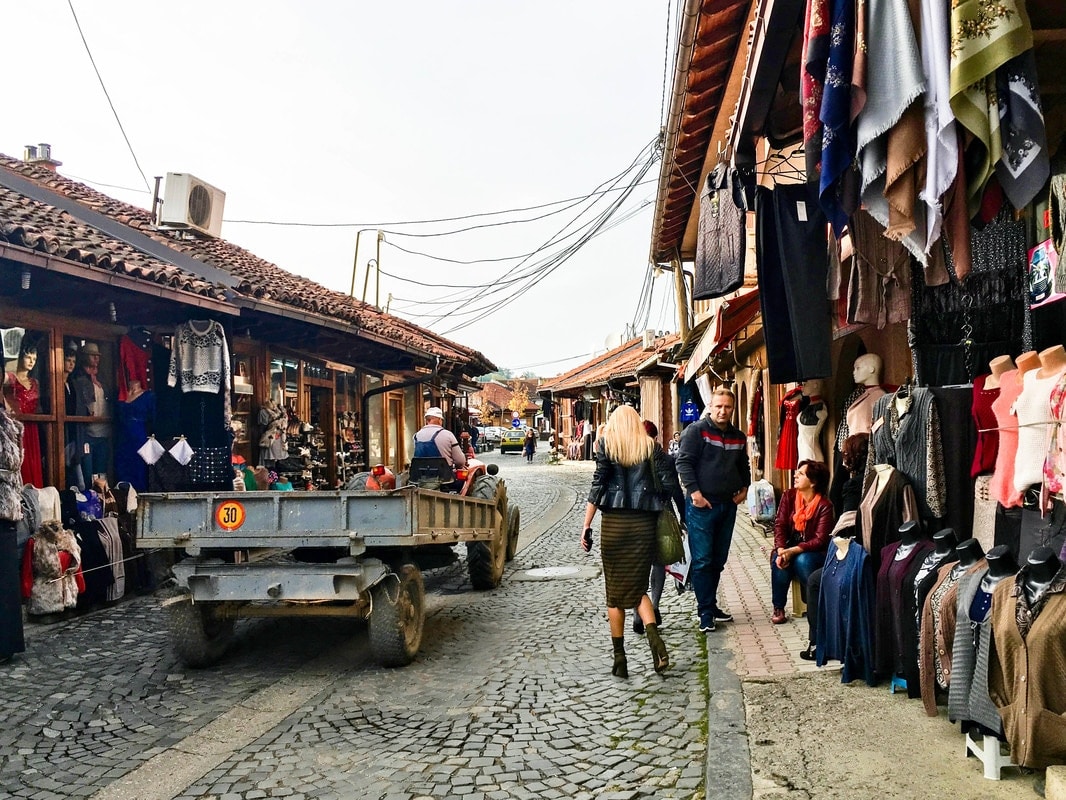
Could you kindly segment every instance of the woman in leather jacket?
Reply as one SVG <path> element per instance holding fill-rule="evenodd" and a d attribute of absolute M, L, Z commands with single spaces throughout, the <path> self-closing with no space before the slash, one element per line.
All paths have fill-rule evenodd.
<path fill-rule="evenodd" d="M 591 525 L 597 511 L 601 511 L 601 555 L 606 591 L 606 601 L 614 654 L 612 674 L 623 679 L 629 676 L 624 644 L 625 611 L 634 607 L 644 623 L 655 671 L 661 673 L 669 667 L 669 659 L 656 622 L 654 607 L 647 593 L 649 572 L 655 551 L 658 515 L 673 492 L 679 488 L 677 477 L 666 455 L 647 434 L 639 414 L 630 406 L 619 406 L 611 415 L 595 448 L 595 468 L 582 531 L 581 546 L 588 552 L 591 548 Z"/>

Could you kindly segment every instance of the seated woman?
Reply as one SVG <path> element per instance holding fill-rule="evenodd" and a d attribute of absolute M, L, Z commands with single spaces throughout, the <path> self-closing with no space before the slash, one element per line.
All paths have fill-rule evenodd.
<path fill-rule="evenodd" d="M 795 578 L 805 585 L 811 573 L 823 565 L 835 517 L 832 506 L 826 496 L 829 478 L 829 468 L 822 462 L 805 460 L 799 463 L 794 476 L 794 488 L 785 492 L 780 501 L 774 527 L 774 550 L 771 555 L 772 624 L 783 624 L 786 620 L 785 603 L 791 581 Z"/>

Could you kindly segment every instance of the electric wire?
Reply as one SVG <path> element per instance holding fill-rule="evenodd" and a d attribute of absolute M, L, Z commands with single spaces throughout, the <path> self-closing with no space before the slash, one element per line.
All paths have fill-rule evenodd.
<path fill-rule="evenodd" d="M 548 274 L 556 257 L 550 257 L 541 264 L 534 264 L 508 282 L 507 278 L 526 266 L 526 259 L 514 265 L 488 284 L 479 285 L 477 294 L 468 295 L 462 292 L 456 292 L 441 299 L 422 302 L 405 298 L 393 298 L 418 305 L 450 305 L 451 309 L 442 313 L 409 315 L 415 317 L 431 319 L 429 326 L 451 315 L 467 316 L 489 309 L 495 310 L 491 304 L 459 313 L 459 308 L 474 299 L 483 300 L 500 292 L 520 280 L 531 279 L 543 272 Z M 585 231 L 591 230 L 593 226 L 601 226 L 629 196 L 638 182 L 659 157 L 657 139 L 653 139 L 641 151 L 626 170 L 613 179 L 616 183 L 637 165 L 643 156 L 645 162 L 635 180 L 630 180 L 621 197 L 612 202 L 605 218 L 603 214 L 586 225 Z M 594 205 L 594 200 L 588 209 L 584 209 L 539 247 L 535 253 L 559 242 L 566 230 Z M 569 257 L 572 248 L 581 246 L 584 242 L 580 239 L 560 252 L 559 257 L 564 260 Z M 649 155 L 643 155 L 650 149 Z"/>
<path fill-rule="evenodd" d="M 135 153 L 131 143 L 101 75 L 86 39 L 73 5 L 73 0 L 67 0 L 71 12 L 80 37 L 86 52 L 116 121 L 138 171 L 144 181 L 146 188 L 151 192 L 151 187 Z"/>
<path fill-rule="evenodd" d="M 645 151 L 651 150 L 634 178 L 629 181 L 620 197 L 616 199 L 602 212 L 590 222 L 585 224 L 581 237 L 558 254 L 548 258 L 542 265 L 535 265 L 517 277 L 522 280 L 528 279 L 526 285 L 504 298 L 475 306 L 462 307 L 476 298 L 479 302 L 498 293 L 515 281 L 501 285 L 508 277 L 524 266 L 524 262 L 515 265 L 475 295 L 452 295 L 450 309 L 434 314 L 416 314 L 412 316 L 430 319 L 429 326 L 448 318 L 465 318 L 477 314 L 486 315 L 494 313 L 520 297 L 556 269 L 583 246 L 610 218 L 626 200 L 649 169 L 659 158 L 657 137 L 642 149 L 630 166 L 630 171 L 638 164 Z M 580 213 L 546 242 L 541 245 L 541 249 L 556 243 L 569 227 L 579 219 L 587 209 Z M 462 327 L 464 323 L 450 329 L 444 335 Z M 442 301 L 429 301 L 431 305 Z"/>

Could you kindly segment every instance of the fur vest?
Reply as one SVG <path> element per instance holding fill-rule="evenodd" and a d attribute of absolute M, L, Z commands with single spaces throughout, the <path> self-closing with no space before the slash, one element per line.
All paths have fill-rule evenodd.
<path fill-rule="evenodd" d="M 33 615 L 53 614 L 76 606 L 79 589 L 75 573 L 79 570 L 81 563 L 81 549 L 72 532 L 61 527 L 58 522 L 48 522 L 41 525 L 32 538 L 32 584 L 26 611 Z M 69 553 L 69 566 L 64 570 L 61 561 L 61 553 Z"/>

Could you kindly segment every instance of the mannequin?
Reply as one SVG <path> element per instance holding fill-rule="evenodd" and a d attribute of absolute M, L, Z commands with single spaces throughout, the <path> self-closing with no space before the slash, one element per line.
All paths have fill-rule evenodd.
<path fill-rule="evenodd" d="M 902 524 L 898 529 L 900 537 L 899 543 L 893 557 L 893 561 L 903 561 L 913 552 L 920 539 L 920 535 L 921 531 L 918 522 L 912 520 Z"/>
<path fill-rule="evenodd" d="M 981 589 L 986 592 L 990 592 L 994 586 L 1002 580 L 1017 574 L 1019 567 L 1012 554 L 1008 545 L 999 545 L 990 550 L 985 556 L 988 566 L 988 570 L 981 583 Z"/>
<path fill-rule="evenodd" d="M 983 384 L 986 389 L 995 389 L 999 387 L 1003 374 L 1015 368 L 1014 363 L 1009 355 L 1001 355 L 989 361 L 990 373 Z"/>
<path fill-rule="evenodd" d="M 821 442 L 821 432 L 828 416 L 828 411 L 823 396 L 823 381 L 815 379 L 803 382 L 801 392 L 806 401 L 798 417 L 798 461 L 810 460 L 826 462 Z"/>
<path fill-rule="evenodd" d="M 19 415 L 40 413 L 40 388 L 37 379 L 31 376 L 38 362 L 37 344 L 24 338 L 20 347 L 16 370 L 6 375 L 4 387 L 5 401 Z M 38 425 L 34 422 L 24 422 L 22 442 L 23 450 L 23 459 L 21 467 L 21 476 L 23 484 L 31 484 L 38 488 L 44 488 L 43 477 L 42 455 Z"/>
<path fill-rule="evenodd" d="M 1018 372 L 1017 380 L 1021 383 L 1024 374 L 1039 367 L 1040 365 L 1039 354 L 1035 351 L 1028 351 L 1018 356 L 1015 362 Z"/>
<path fill-rule="evenodd" d="M 1050 586 L 1062 567 L 1062 563 L 1052 549 L 1042 546 L 1033 550 L 1026 561 L 1026 573 L 1022 583 L 1025 594 L 1030 606 L 1035 605 Z"/>
<path fill-rule="evenodd" d="M 846 417 L 849 435 L 860 433 L 869 433 L 872 426 L 874 406 L 876 402 L 885 392 L 881 385 L 882 359 L 877 354 L 865 354 L 856 359 L 853 369 L 853 377 L 856 383 L 866 388 L 862 395 L 851 404 L 846 412 Z"/>
<path fill-rule="evenodd" d="M 798 419 L 801 409 L 805 407 L 807 399 L 803 394 L 801 387 L 797 386 L 788 391 L 781 400 L 780 407 L 780 432 L 774 466 L 778 469 L 795 470 L 799 462 L 798 436 Z"/>
<path fill-rule="evenodd" d="M 836 553 L 835 553 L 837 560 L 842 561 L 847 557 L 848 550 L 852 539 L 847 537 L 834 537 L 832 541 L 836 548 Z"/>
<path fill-rule="evenodd" d="M 934 553 L 937 557 L 939 561 L 951 554 L 956 548 L 958 543 L 955 531 L 951 528 L 946 528 L 933 535 L 933 541 L 935 546 Z"/>
<path fill-rule="evenodd" d="M 1042 378 L 1046 378 L 1056 375 L 1061 375 L 1066 369 L 1066 349 L 1061 345 L 1055 345 L 1040 352 L 1038 357 L 1040 362 L 1040 366 L 1038 370 L 1038 377 Z"/>
<path fill-rule="evenodd" d="M 149 434 L 154 433 L 156 410 L 156 400 L 155 393 L 144 388 L 140 380 L 132 379 L 128 382 L 125 401 L 116 402 L 115 449 L 114 457 L 116 482 L 128 482 L 137 492 L 146 491 L 148 487 L 148 466 L 137 451 L 145 442 Z"/>
<path fill-rule="evenodd" d="M 960 573 L 976 565 L 984 556 L 984 551 L 980 544 L 975 538 L 971 538 L 957 545 L 955 549 L 959 559 L 958 563 L 955 569 Z"/>
<path fill-rule="evenodd" d="M 1060 378 L 1066 370 L 1066 348 L 1057 345 L 1040 352 L 1036 359 L 1038 366 L 1028 370 L 1023 376 L 1021 392 L 1014 404 L 1018 427 L 1018 444 L 1015 456 L 1013 485 L 1016 491 L 1023 492 L 1029 487 L 1042 481 L 1051 418 L 1051 393 Z M 1022 362 L 1024 355 L 1019 357 L 1019 366 Z M 1026 363 L 1035 363 L 1030 359 Z"/>

